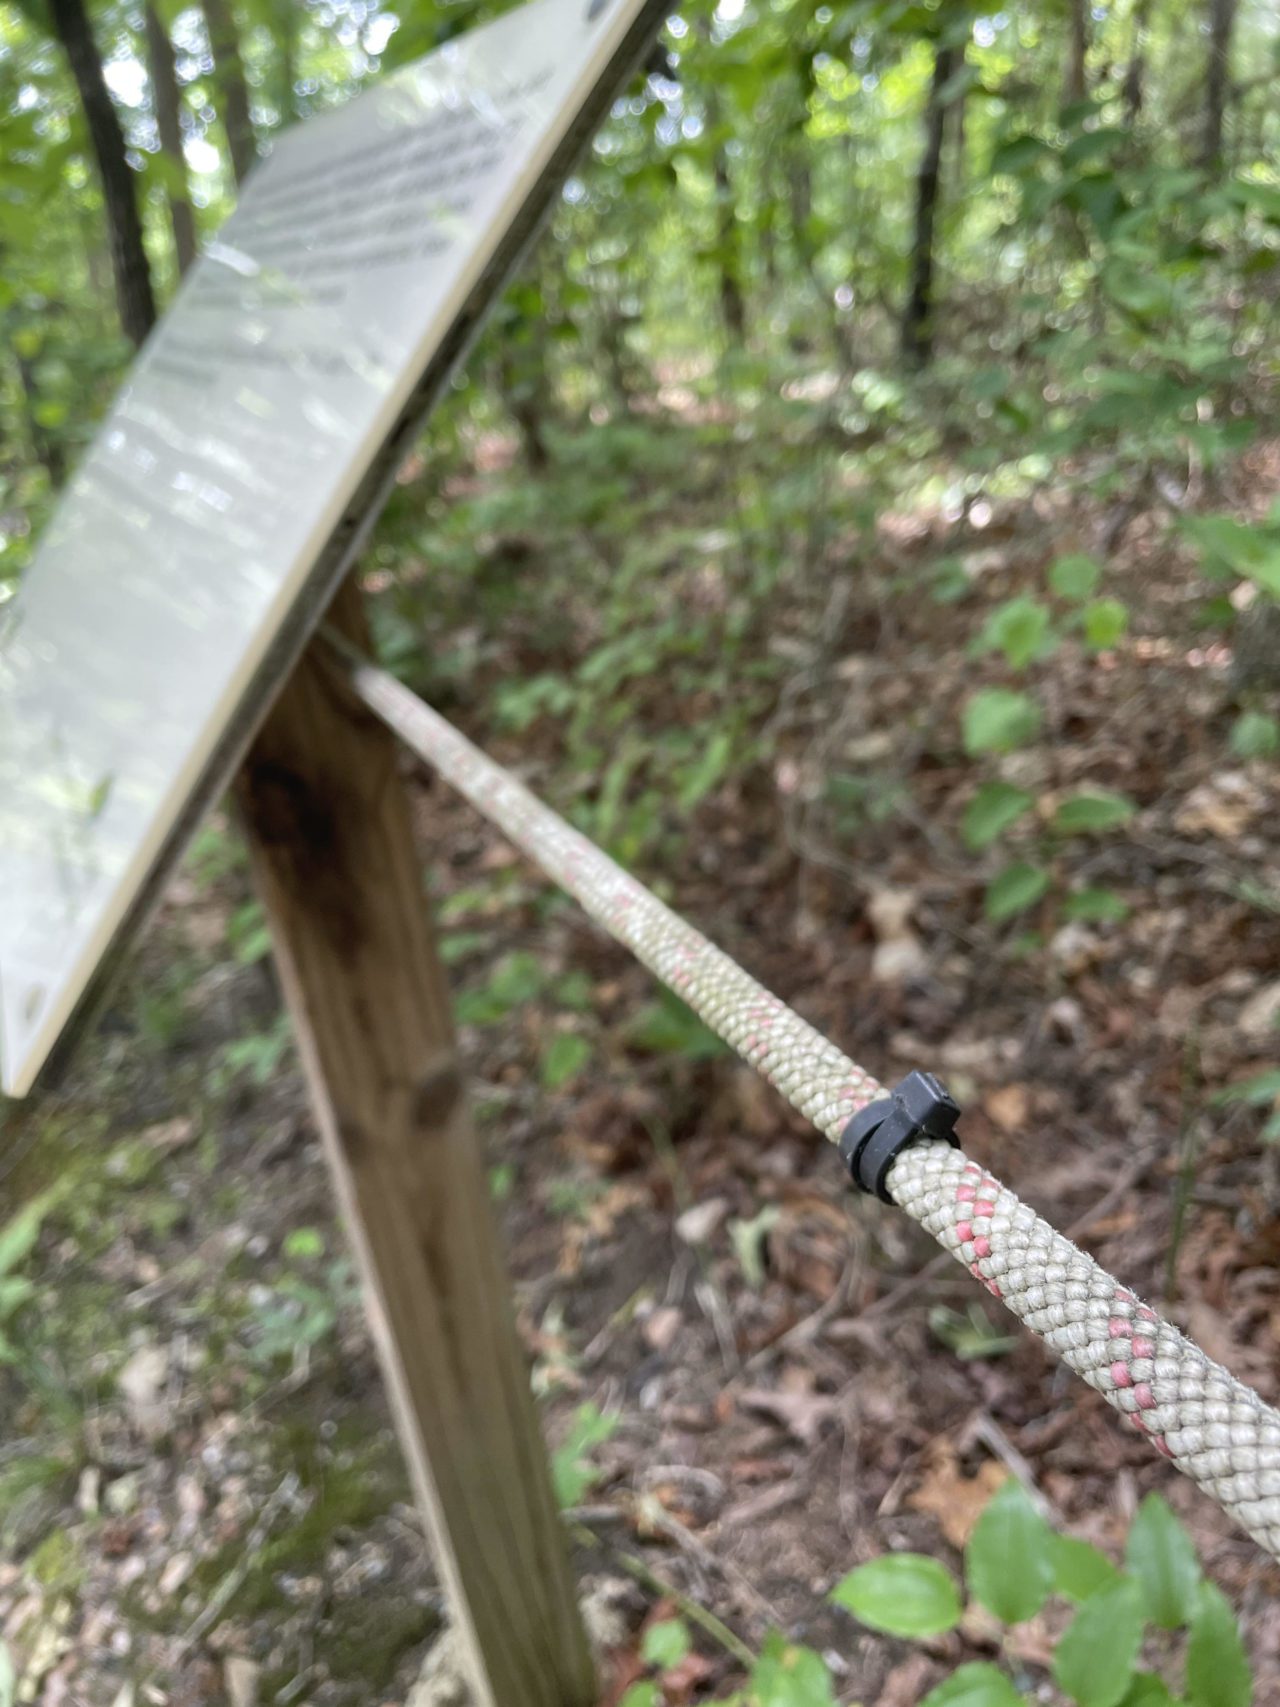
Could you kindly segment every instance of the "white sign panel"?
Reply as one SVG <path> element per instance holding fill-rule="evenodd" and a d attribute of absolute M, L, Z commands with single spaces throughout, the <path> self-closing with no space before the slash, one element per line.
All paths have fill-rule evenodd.
<path fill-rule="evenodd" d="M 514 238 L 548 200 L 577 137 L 662 12 L 651 0 L 537 0 L 390 77 L 342 109 L 284 133 L 143 352 L 67 494 L 13 602 L 0 609 L 0 1082 L 9 1094 L 24 1094 L 190 818 L 234 755 L 228 732 L 265 704 L 291 637 L 294 651 L 342 565 L 342 549 L 373 502 L 367 483 L 393 437 L 493 290 Z"/>

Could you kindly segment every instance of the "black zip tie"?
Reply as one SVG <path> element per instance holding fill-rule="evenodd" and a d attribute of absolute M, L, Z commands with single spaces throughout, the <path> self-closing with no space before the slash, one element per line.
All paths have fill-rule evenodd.
<path fill-rule="evenodd" d="M 932 1074 L 916 1071 L 908 1075 L 887 1094 L 867 1104 L 851 1118 L 837 1145 L 856 1186 L 888 1203 L 894 1201 L 885 1186 L 893 1161 L 904 1150 L 925 1140 L 938 1140 L 958 1149 L 960 1143 L 953 1130 L 961 1111 L 943 1084 Z"/>

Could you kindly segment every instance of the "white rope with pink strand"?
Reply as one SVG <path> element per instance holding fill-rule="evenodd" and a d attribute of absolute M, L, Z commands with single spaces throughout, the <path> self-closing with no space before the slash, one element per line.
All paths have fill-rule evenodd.
<path fill-rule="evenodd" d="M 1226 1509 L 1265 1550 L 1280 1559 L 1280 1414 L 1213 1361 L 982 1168 L 946 1141 L 923 1140 L 901 1151 L 884 1174 L 884 1193 L 922 1226 L 1149 1441 Z M 359 699 L 531 859 L 835 1144 L 841 1141 L 855 1116 L 891 1093 L 390 675 L 361 659 L 338 637 L 329 634 Z"/>

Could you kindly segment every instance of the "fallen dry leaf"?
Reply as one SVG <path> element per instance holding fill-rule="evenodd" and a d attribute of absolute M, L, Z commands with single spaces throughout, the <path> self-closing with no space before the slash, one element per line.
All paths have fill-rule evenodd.
<path fill-rule="evenodd" d="M 985 1110 L 995 1124 L 1007 1133 L 1015 1133 L 1026 1129 L 1029 1115 L 1029 1097 L 1026 1087 L 1020 1084 L 1013 1084 L 990 1091 L 984 1098 Z"/>
<path fill-rule="evenodd" d="M 118 1376 L 118 1383 L 130 1421 L 145 1439 L 154 1440 L 166 1433 L 172 1421 L 171 1409 L 166 1392 L 169 1364 L 168 1352 L 163 1348 L 155 1345 L 143 1345 L 129 1358 Z"/>
<path fill-rule="evenodd" d="M 813 1446 L 837 1410 L 837 1400 L 830 1395 L 751 1389 L 739 1394 L 740 1407 L 771 1417 L 781 1424 L 803 1445 Z"/>
<path fill-rule="evenodd" d="M 661 1352 L 669 1348 L 683 1324 L 684 1319 L 681 1310 L 672 1306 L 663 1306 L 654 1310 L 645 1320 L 642 1327 L 642 1335 L 646 1343 L 651 1349 Z"/>
<path fill-rule="evenodd" d="M 1181 833 L 1191 835 L 1207 833 L 1225 840 L 1236 840 L 1253 820 L 1263 803 L 1261 793 L 1242 772 L 1223 772 L 1191 790 L 1174 815 L 1174 827 Z"/>
<path fill-rule="evenodd" d="M 1237 1023 L 1241 1032 L 1251 1040 L 1266 1041 L 1274 1035 L 1280 1023 L 1280 980 L 1261 988 L 1241 1008 Z"/>
<path fill-rule="evenodd" d="M 928 1468 L 921 1484 L 907 1499 L 908 1506 L 937 1518 L 945 1538 L 959 1550 L 965 1547 L 982 1512 L 993 1495 L 1008 1477 L 1009 1471 L 992 1460 L 985 1461 L 974 1476 L 964 1475 L 951 1442 L 944 1438 L 934 1443 L 930 1451 Z"/>
<path fill-rule="evenodd" d="M 191 1116 L 181 1116 L 147 1127 L 139 1133 L 140 1142 L 164 1153 L 169 1153 L 189 1145 L 198 1134 L 197 1121 Z"/>

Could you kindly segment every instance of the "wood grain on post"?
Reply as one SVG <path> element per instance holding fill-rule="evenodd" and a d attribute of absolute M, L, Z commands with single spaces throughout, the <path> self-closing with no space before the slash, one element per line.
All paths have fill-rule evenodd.
<path fill-rule="evenodd" d="M 593 1678 L 489 1200 L 486 1171 L 468 1116 L 446 988 L 424 899 L 394 738 L 350 695 L 317 644 L 304 656 L 254 743 L 237 784 L 258 881 L 324 1142 L 371 1302 L 375 1334 L 419 1500 L 471 1662 L 478 1707 L 592 1707 Z M 358 645 L 365 639 L 358 591 L 350 581 L 337 596 L 329 621 Z"/>

